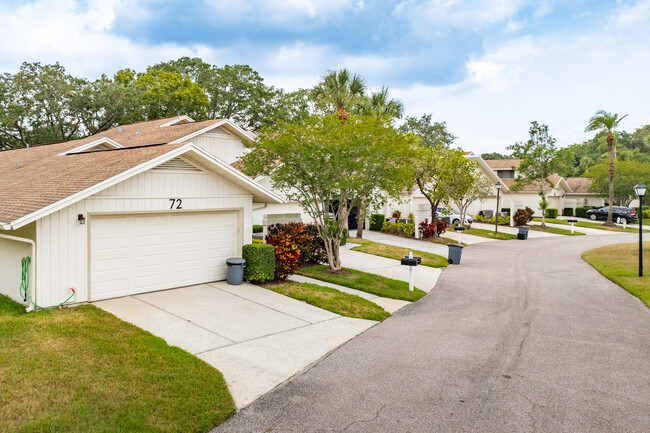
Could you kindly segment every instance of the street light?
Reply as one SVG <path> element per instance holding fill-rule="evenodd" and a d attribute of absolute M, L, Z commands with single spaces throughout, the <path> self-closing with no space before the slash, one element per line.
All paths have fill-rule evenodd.
<path fill-rule="evenodd" d="M 498 213 L 499 205 L 499 194 L 501 187 L 501 183 L 497 182 L 495 186 L 497 190 L 497 198 L 495 216 L 495 236 L 497 236 L 498 232 L 498 225 L 499 211 Z"/>
<path fill-rule="evenodd" d="M 634 189 L 639 199 L 639 277 L 643 277 L 643 242 L 642 238 L 643 214 L 643 205 L 642 201 L 647 189 L 647 186 L 641 183 L 635 185 Z"/>

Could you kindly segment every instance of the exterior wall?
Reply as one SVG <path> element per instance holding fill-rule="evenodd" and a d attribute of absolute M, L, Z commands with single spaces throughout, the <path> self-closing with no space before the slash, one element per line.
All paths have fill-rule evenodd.
<path fill-rule="evenodd" d="M 32 246 L 27 243 L 1 238 L 0 239 L 0 294 L 5 295 L 18 302 L 23 303 L 23 298 L 19 296 L 22 273 L 22 268 L 21 261 L 23 257 L 32 256 Z M 6 231 L 0 229 L 0 234 L 30 239 L 36 241 L 36 222 L 16 230 Z M 32 278 L 30 285 L 32 288 L 35 283 Z"/>
<path fill-rule="evenodd" d="M 565 207 L 572 207 L 575 211 L 575 208 L 580 207 L 590 206 L 599 207 L 604 206 L 605 198 L 591 194 L 567 194 L 565 201 Z"/>
<path fill-rule="evenodd" d="M 240 138 L 231 134 L 222 128 L 217 128 L 209 132 L 200 135 L 189 140 L 197 146 L 221 159 L 229 164 L 235 163 L 238 159 L 246 153 L 246 149 L 242 143 Z"/>
<path fill-rule="evenodd" d="M 158 171 L 154 169 L 133 177 L 37 221 L 36 225 L 37 251 L 37 277 L 36 302 L 43 306 L 53 306 L 66 299 L 70 294 L 70 287 L 75 288 L 76 294 L 70 301 L 79 302 L 88 301 L 88 269 L 89 231 L 93 223 L 93 215 L 115 213 L 208 211 L 213 210 L 237 210 L 241 243 L 251 243 L 252 233 L 252 194 L 214 173 L 205 171 Z M 182 209 L 170 210 L 171 198 L 182 199 Z M 86 224 L 82 225 L 76 220 L 79 213 L 86 217 Z"/>

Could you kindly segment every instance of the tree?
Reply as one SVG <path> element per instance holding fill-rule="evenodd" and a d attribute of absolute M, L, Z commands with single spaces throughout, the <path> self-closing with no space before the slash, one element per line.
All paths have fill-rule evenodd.
<path fill-rule="evenodd" d="M 484 200 L 492 195 L 493 185 L 488 179 L 483 176 L 478 168 L 478 164 L 466 158 L 464 162 L 460 160 L 450 171 L 450 175 L 446 182 L 445 186 L 448 196 L 446 200 L 448 205 L 453 205 L 458 209 L 460 218 L 460 224 L 464 226 L 467 210 L 471 204 L 478 200 Z"/>
<path fill-rule="evenodd" d="M 404 123 L 400 127 L 401 132 L 411 133 L 421 138 L 421 145 L 428 147 L 435 147 L 439 146 L 450 147 L 456 138 L 453 134 L 447 131 L 446 124 L 445 122 L 432 122 L 432 114 L 425 114 L 419 118 L 415 117 L 407 117 Z"/>
<path fill-rule="evenodd" d="M 325 113 L 335 112 L 339 119 L 344 120 L 349 117 L 347 109 L 352 107 L 359 103 L 365 93 L 366 87 L 365 80 L 360 76 L 352 73 L 346 69 L 342 69 L 338 71 L 330 70 L 323 76 L 322 81 L 313 88 L 310 95 L 316 106 L 320 110 Z"/>
<path fill-rule="evenodd" d="M 281 121 L 276 125 L 262 130 L 257 141 L 248 143 L 251 151 L 242 159 L 248 173 L 260 173 L 270 176 L 274 187 L 283 192 L 288 199 L 299 202 L 304 210 L 316 223 L 319 233 L 324 240 L 330 268 L 336 271 L 341 269 L 339 250 L 341 238 L 351 210 L 365 197 L 369 202 L 380 206 L 389 197 L 398 196 L 409 182 L 412 142 L 415 138 L 400 133 L 380 119 L 368 116 L 350 116 L 343 122 L 335 115 L 320 116 L 312 115 L 302 123 L 293 123 Z"/>
<path fill-rule="evenodd" d="M 145 108 L 146 118 L 153 119 L 185 114 L 197 120 L 206 119 L 209 100 L 202 88 L 188 77 L 184 77 L 178 73 L 151 69 L 138 77 L 136 83 L 142 92 L 142 103 Z"/>
<path fill-rule="evenodd" d="M 527 142 L 518 142 L 506 148 L 512 152 L 512 156 L 521 160 L 518 170 L 519 174 L 511 190 L 518 190 L 532 183 L 539 186 L 540 190 L 540 195 L 545 201 L 545 189 L 546 185 L 554 186 L 548 180 L 549 176 L 559 171 L 561 162 L 555 144 L 555 139 L 548 132 L 548 126 L 544 124 L 540 124 L 536 121 L 533 121 L 529 130 L 530 137 Z M 542 214 L 542 228 L 546 228 L 545 219 L 545 211 Z"/>
<path fill-rule="evenodd" d="M 612 132 L 627 115 L 627 114 L 619 118 L 617 114 L 612 114 L 600 109 L 590 119 L 585 131 L 606 131 L 607 135 L 607 145 L 609 157 L 609 207 L 607 220 L 603 225 L 614 226 L 612 219 L 614 192 L 614 174 L 615 170 L 614 163 L 614 144 L 615 138 Z"/>
<path fill-rule="evenodd" d="M 504 159 L 508 159 L 510 158 L 508 155 L 502 154 L 498 152 L 491 152 L 489 153 L 482 153 L 481 156 L 484 160 L 493 160 Z"/>
<path fill-rule="evenodd" d="M 389 120 L 402 117 L 404 108 L 403 104 L 399 99 L 390 98 L 388 94 L 389 90 L 384 86 L 380 91 L 374 92 L 368 97 L 361 98 L 354 109 L 357 114 L 384 117 Z"/>
<path fill-rule="evenodd" d="M 628 161 L 615 161 L 614 190 L 612 204 L 622 206 L 628 206 L 636 197 L 633 186 L 640 182 L 646 184 L 650 184 L 650 164 L 644 163 L 639 161 L 632 160 Z M 584 176 L 592 179 L 592 183 L 588 191 L 602 195 L 607 195 L 609 192 L 609 165 L 606 161 L 589 168 Z"/>

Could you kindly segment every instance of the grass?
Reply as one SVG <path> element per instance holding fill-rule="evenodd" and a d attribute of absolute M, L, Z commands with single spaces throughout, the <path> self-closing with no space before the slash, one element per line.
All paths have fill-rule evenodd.
<path fill-rule="evenodd" d="M 395 280 L 374 274 L 346 268 L 342 268 L 343 272 L 334 273 L 330 271 L 328 266 L 324 265 L 317 265 L 319 266 L 304 267 L 297 271 L 298 274 L 320 280 L 348 287 L 377 295 L 383 297 L 408 301 L 415 301 L 426 295 L 425 292 L 416 288 L 411 293 L 407 282 Z"/>
<path fill-rule="evenodd" d="M 540 226 L 536 225 L 530 225 L 529 228 L 531 230 L 542 232 L 562 235 L 573 236 L 578 236 L 585 235 L 585 233 L 575 231 L 572 233 L 570 229 L 565 229 L 547 226 L 545 229 Z"/>
<path fill-rule="evenodd" d="M 494 239 L 505 240 L 516 239 L 517 235 L 508 233 L 498 232 L 496 236 L 494 235 L 494 231 L 490 230 L 473 228 L 468 230 L 463 231 L 463 234 L 467 234 L 477 236 Z"/>
<path fill-rule="evenodd" d="M 0 421 L 0 431 L 29 432 L 204 432 L 224 421 L 235 413 L 234 403 L 221 373 L 201 360 L 178 348 L 169 346 L 161 339 L 91 305 L 25 314 L 23 308 L 5 296 L 0 296 Z"/>
<path fill-rule="evenodd" d="M 343 316 L 370 320 L 381 321 L 390 316 L 390 314 L 378 305 L 362 297 L 350 294 L 331 288 L 309 283 L 286 282 L 286 283 L 266 285 L 265 288 L 289 297 L 306 302 L 311 305 L 318 307 Z"/>
<path fill-rule="evenodd" d="M 423 259 L 421 265 L 437 268 L 447 267 L 448 263 L 448 259 L 442 256 L 436 254 L 390 245 L 374 242 L 368 240 L 357 238 L 350 238 L 349 242 L 362 244 L 359 246 L 353 247 L 352 250 L 383 257 L 398 260 L 408 255 L 411 250 L 415 256 L 419 256 Z"/>
<path fill-rule="evenodd" d="M 403 235 L 394 233 L 384 232 L 380 232 L 383 234 L 415 240 L 434 243 L 442 244 L 446 245 L 447 244 L 459 244 L 453 239 L 440 236 L 436 238 L 416 239 L 415 237 L 407 237 Z M 453 233 L 453 229 L 451 229 L 446 232 L 449 233 Z M 468 246 L 464 243 L 460 244 L 464 246 Z"/>
<path fill-rule="evenodd" d="M 644 277 L 638 277 L 638 265 L 639 243 L 630 243 L 628 244 L 622 244 L 610 245 L 590 250 L 583 253 L 582 258 L 604 276 L 644 302 L 646 306 L 650 307 L 650 243 L 644 243 L 643 249 L 644 259 Z"/>
<path fill-rule="evenodd" d="M 602 222 L 581 221 L 579 220 L 575 225 L 575 227 L 591 228 L 619 232 L 634 233 L 638 233 L 638 227 L 629 227 L 629 226 L 624 229 L 618 226 L 612 227 L 604 226 Z M 558 219 L 546 218 L 546 222 L 549 223 L 565 225 L 570 225 L 566 220 L 562 219 Z M 536 222 L 541 222 L 541 218 L 537 217 L 532 220 Z M 645 230 L 644 228 L 643 232 L 649 233 L 650 230 Z"/>

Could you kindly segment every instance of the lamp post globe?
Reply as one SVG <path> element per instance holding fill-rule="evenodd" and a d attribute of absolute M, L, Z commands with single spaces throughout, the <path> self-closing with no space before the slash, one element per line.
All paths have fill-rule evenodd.
<path fill-rule="evenodd" d="M 639 277 L 643 277 L 643 240 L 642 236 L 643 230 L 643 198 L 647 190 L 647 186 L 642 183 L 639 183 L 633 187 L 639 200 Z"/>

